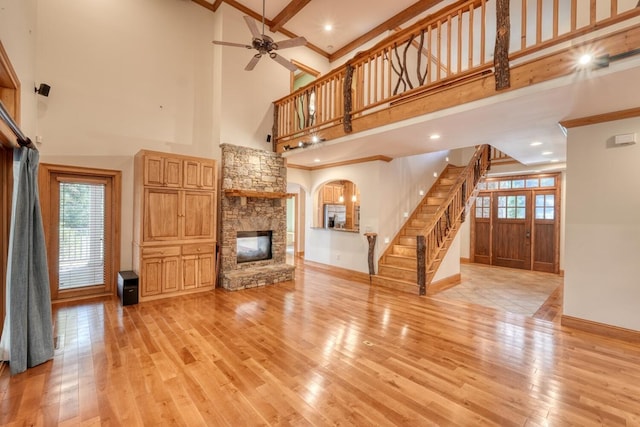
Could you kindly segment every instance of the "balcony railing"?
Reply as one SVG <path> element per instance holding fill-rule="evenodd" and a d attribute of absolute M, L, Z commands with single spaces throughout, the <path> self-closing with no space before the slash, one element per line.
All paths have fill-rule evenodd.
<path fill-rule="evenodd" d="M 358 54 L 344 65 L 291 94 L 275 102 L 274 133 L 278 152 L 284 150 L 286 145 L 295 146 L 297 142 L 330 127 L 342 125 L 345 133 L 349 133 L 351 120 L 363 117 L 377 111 L 390 108 L 416 96 L 450 85 L 492 72 L 494 51 L 496 43 L 497 0 L 469 0 L 452 5 L 424 18 L 409 28 L 397 32 L 367 51 Z M 508 0 L 510 25 L 509 60 L 515 60 L 577 37 L 638 16 L 640 12 L 637 0 Z"/>

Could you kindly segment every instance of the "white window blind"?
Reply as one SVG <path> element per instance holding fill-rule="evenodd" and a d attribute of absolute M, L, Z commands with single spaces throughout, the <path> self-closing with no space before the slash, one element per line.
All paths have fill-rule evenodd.
<path fill-rule="evenodd" d="M 59 221 L 59 290 L 105 284 L 105 259 L 104 255 L 105 231 L 105 185 L 101 184 L 60 182 L 60 192 Z"/>

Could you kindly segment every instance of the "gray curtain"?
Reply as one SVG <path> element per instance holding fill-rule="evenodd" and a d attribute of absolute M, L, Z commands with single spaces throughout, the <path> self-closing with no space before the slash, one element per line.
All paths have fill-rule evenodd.
<path fill-rule="evenodd" d="M 16 374 L 53 358 L 54 353 L 51 302 L 45 242 L 38 190 L 38 175 L 39 155 L 38 151 L 24 147 L 14 149 L 14 189 L 7 274 L 7 312 L 2 338 L 5 355 L 8 349 L 11 374 Z"/>

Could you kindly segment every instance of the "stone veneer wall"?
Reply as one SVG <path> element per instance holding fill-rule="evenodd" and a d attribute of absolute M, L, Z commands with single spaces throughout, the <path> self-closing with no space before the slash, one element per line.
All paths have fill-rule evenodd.
<path fill-rule="evenodd" d="M 224 190 L 243 190 L 280 193 L 286 192 L 286 169 L 283 158 L 277 153 L 226 144 L 222 144 L 222 186 L 221 209 L 221 265 L 222 285 L 225 289 L 234 290 L 293 280 L 294 267 L 286 263 L 286 198 L 245 197 L 226 197 Z M 238 231 L 261 231 L 272 230 L 272 259 L 238 264 L 237 260 L 236 243 Z"/>

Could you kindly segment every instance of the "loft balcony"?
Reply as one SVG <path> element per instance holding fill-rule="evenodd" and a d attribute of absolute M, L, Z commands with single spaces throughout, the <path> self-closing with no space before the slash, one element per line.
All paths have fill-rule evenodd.
<path fill-rule="evenodd" d="M 433 113 L 467 104 L 581 72 L 576 65 L 581 55 L 590 53 L 595 59 L 584 72 L 598 69 L 640 53 L 640 5 L 637 0 L 470 0 L 457 2 L 388 37 L 369 50 L 358 53 L 344 64 L 306 86 L 274 102 L 274 148 L 276 152 L 301 151 L 299 147 L 316 148 L 348 144 L 359 135 L 371 135 L 382 128 L 417 121 Z M 487 141 L 466 141 L 467 146 Z"/>

